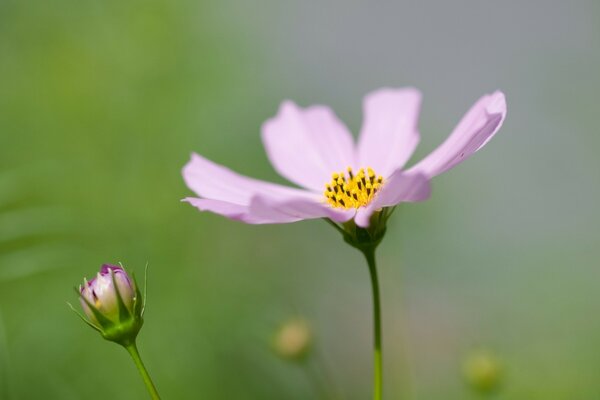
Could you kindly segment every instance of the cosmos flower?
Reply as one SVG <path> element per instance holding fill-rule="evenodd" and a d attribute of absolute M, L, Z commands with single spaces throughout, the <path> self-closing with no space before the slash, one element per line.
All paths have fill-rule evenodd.
<path fill-rule="evenodd" d="M 344 223 L 353 219 L 358 227 L 369 227 L 372 215 L 378 211 L 405 202 L 425 201 L 430 195 L 430 179 L 447 171 L 468 158 L 486 144 L 500 128 L 506 115 L 506 104 L 504 94 L 498 91 L 480 98 L 464 116 L 449 136 L 437 149 L 408 169 L 404 168 L 420 140 L 417 124 L 421 101 L 421 92 L 412 88 L 393 89 L 385 88 L 369 93 L 364 100 L 364 120 L 357 144 L 347 128 L 328 107 L 320 105 L 302 108 L 290 101 L 283 101 L 276 116 L 266 122 L 262 128 L 262 138 L 269 160 L 278 173 L 301 188 L 289 187 L 246 177 L 194 153 L 183 171 L 183 177 L 188 187 L 199 196 L 183 199 L 203 211 L 208 211 L 251 224 L 286 223 L 315 218 L 328 218 L 337 223 Z"/>

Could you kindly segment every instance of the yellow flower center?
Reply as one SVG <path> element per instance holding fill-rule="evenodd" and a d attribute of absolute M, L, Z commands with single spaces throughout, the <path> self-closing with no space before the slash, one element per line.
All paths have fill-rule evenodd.
<path fill-rule="evenodd" d="M 383 177 L 376 175 L 374 171 L 370 168 L 365 169 L 361 168 L 356 175 L 349 166 L 346 173 L 333 173 L 331 182 L 326 184 L 324 193 L 327 203 L 336 208 L 341 208 L 348 209 L 355 208 L 357 209 L 370 203 L 383 183 Z"/>

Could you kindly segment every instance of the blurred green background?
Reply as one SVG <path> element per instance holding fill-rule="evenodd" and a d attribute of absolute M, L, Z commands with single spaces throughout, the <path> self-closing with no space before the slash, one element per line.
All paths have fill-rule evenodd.
<path fill-rule="evenodd" d="M 71 287 L 94 275 L 102 262 L 120 262 L 140 274 L 149 263 L 149 295 L 146 323 L 139 340 L 142 354 L 165 399 L 317 399 L 309 371 L 276 358 L 269 345 L 274 331 L 287 318 L 301 314 L 311 322 L 316 342 L 313 363 L 330 375 L 344 399 L 367 399 L 371 391 L 371 309 L 368 273 L 360 254 L 345 245 L 335 231 L 319 220 L 279 226 L 248 226 L 198 211 L 179 200 L 190 194 L 179 175 L 192 150 L 249 175 L 282 183 L 267 162 L 259 137 L 260 123 L 275 114 L 280 101 L 289 97 L 303 105 L 329 103 L 355 133 L 360 128 L 362 95 L 381 86 L 416 86 L 425 93 L 420 125 L 422 141 L 413 162 L 439 144 L 478 96 L 499 88 L 507 94 L 509 113 L 503 129 L 485 150 L 451 172 L 435 179 L 432 200 L 398 209 L 379 254 L 383 296 L 386 399 L 476 399 L 462 379 L 461 365 L 474 348 L 489 348 L 502 362 L 505 378 L 497 399 L 600 399 L 600 267 L 600 171 L 597 94 L 600 90 L 600 7 L 595 0 L 406 2 L 315 1 L 203 2 L 192 1 L 0 0 L 0 399 L 145 399 L 145 389 L 126 353 L 83 325 L 67 308 L 65 301 L 77 302 Z"/>

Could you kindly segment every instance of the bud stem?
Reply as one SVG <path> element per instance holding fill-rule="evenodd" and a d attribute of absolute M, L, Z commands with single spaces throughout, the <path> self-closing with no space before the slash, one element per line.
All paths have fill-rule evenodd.
<path fill-rule="evenodd" d="M 140 373 L 149 393 L 152 400 L 160 400 L 160 397 L 156 388 L 147 370 L 142 361 L 138 351 L 137 346 L 135 342 L 124 346 L 125 348 L 131 356 L 137 368 Z"/>
<path fill-rule="evenodd" d="M 375 257 L 375 247 L 367 247 L 362 250 L 368 263 L 372 287 L 374 328 L 374 375 L 373 398 L 375 400 L 382 400 L 382 350 L 381 327 L 381 312 L 379 288 L 378 278 Z"/>

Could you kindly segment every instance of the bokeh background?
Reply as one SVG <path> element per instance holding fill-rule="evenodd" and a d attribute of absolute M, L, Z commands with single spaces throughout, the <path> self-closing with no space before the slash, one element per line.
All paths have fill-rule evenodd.
<path fill-rule="evenodd" d="M 316 342 L 311 364 L 331 377 L 343 399 L 368 399 L 371 391 L 371 309 L 368 271 L 359 253 L 346 246 L 336 232 L 320 220 L 281 226 L 248 226 L 197 211 L 179 200 L 190 194 L 179 173 L 193 150 L 251 176 L 282 182 L 268 164 L 258 136 L 261 122 L 274 115 L 281 100 L 290 98 L 302 105 L 330 104 L 355 133 L 360 129 L 362 96 L 375 88 L 412 85 L 422 90 L 421 144 L 413 161 L 439 145 L 477 97 L 500 87 L 507 95 L 509 111 L 503 130 L 484 150 L 449 173 L 435 179 L 433 198 L 426 203 L 402 206 L 395 215 L 379 253 L 383 295 L 386 399 L 476 399 L 462 378 L 461 365 L 474 348 L 490 349 L 502 363 L 504 373 L 500 399 L 600 399 L 600 267 L 600 169 L 597 94 L 600 90 L 600 3 L 593 0 L 363 2 L 359 1 L 239 2 L 80 0 L 0 0 L 0 399 L 145 399 L 146 392 L 126 353 L 87 328 L 68 310 L 65 301 L 77 302 L 71 287 L 95 273 L 102 262 L 121 262 L 140 275 L 149 263 L 149 307 L 139 346 L 165 399 L 317 399 L 313 376 L 305 367 L 282 361 L 270 350 L 272 334 L 287 317 L 302 315 L 311 322 Z"/>

